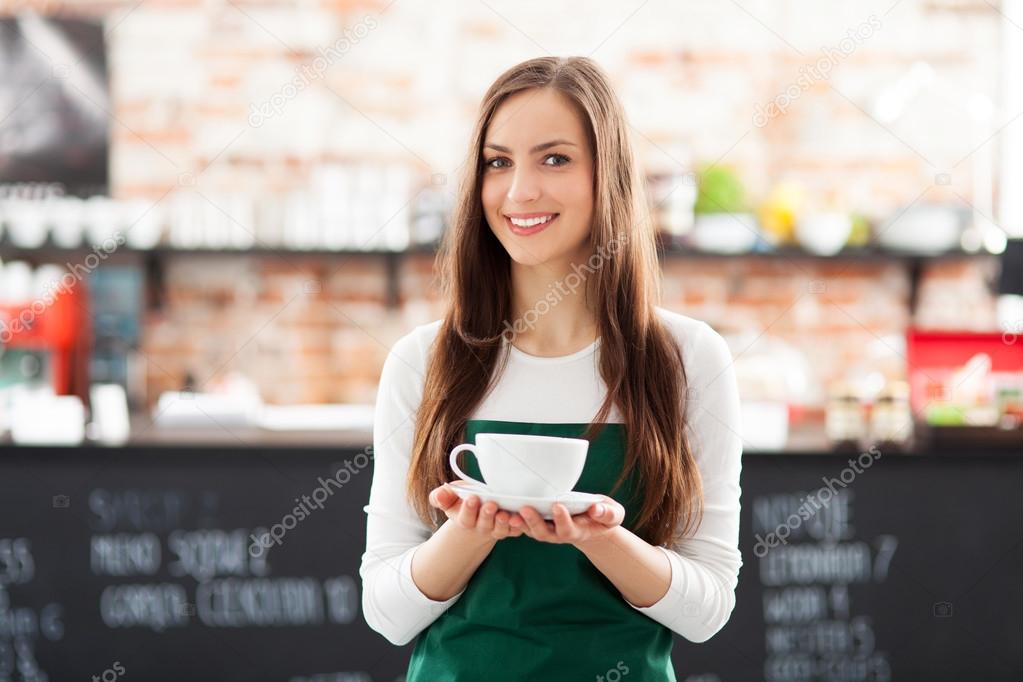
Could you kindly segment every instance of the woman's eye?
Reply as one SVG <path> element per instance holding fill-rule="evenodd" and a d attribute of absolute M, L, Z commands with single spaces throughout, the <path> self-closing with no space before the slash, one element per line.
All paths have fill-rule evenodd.
<path fill-rule="evenodd" d="M 561 154 L 549 154 L 544 161 L 544 165 L 559 167 L 567 164 L 570 160 L 568 157 Z M 495 169 L 506 167 L 504 164 L 508 160 L 504 157 L 495 157 L 485 161 L 486 168 Z M 556 163 L 548 163 L 552 159 L 559 161 Z M 501 165 L 497 165 L 500 161 Z"/>

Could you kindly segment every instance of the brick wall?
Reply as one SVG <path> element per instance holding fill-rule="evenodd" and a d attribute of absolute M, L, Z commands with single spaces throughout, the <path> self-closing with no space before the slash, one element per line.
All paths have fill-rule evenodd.
<path fill-rule="evenodd" d="M 240 371 L 255 380 L 268 402 L 372 402 L 384 357 L 394 341 L 414 326 L 440 318 L 444 312 L 431 256 L 411 256 L 401 261 L 399 307 L 386 308 L 386 273 L 382 259 L 277 257 L 179 258 L 168 267 L 164 307 L 150 314 L 143 343 L 151 400 L 162 390 L 180 388 L 188 371 L 199 385 L 211 385 L 230 371 Z M 809 407 L 822 407 L 830 383 L 872 372 L 887 378 L 904 378 L 904 331 L 910 323 L 922 328 L 995 329 L 994 299 L 985 285 L 997 271 L 997 259 L 984 257 L 943 260 L 926 265 L 921 272 L 916 315 L 910 312 L 910 269 L 898 261 L 743 258 L 668 258 L 664 261 L 663 306 L 706 321 L 727 337 L 739 367 L 744 397 L 778 397 L 778 386 L 763 386 L 754 358 L 788 348 L 804 358 L 808 392 L 804 398 Z"/>
<path fill-rule="evenodd" d="M 755 195 L 761 196 L 779 179 L 796 180 L 878 220 L 914 201 L 978 202 L 971 187 L 976 164 L 989 162 L 990 130 L 974 125 L 962 105 L 963 93 L 997 94 L 1000 17 L 995 7 L 980 1 L 916 0 L 880 4 L 771 2 L 590 3 L 583 18 L 578 3 L 436 1 L 428 3 L 344 0 L 200 2 L 196 0 L 25 1 L 45 11 L 106 17 L 112 88 L 112 194 L 170 202 L 177 193 L 276 195 L 306 187 L 318 167 L 340 161 L 405 163 L 423 178 L 442 177 L 453 191 L 478 98 L 494 77 L 512 63 L 541 54 L 587 54 L 599 60 L 611 75 L 629 114 L 645 171 L 686 170 L 696 161 L 716 161 L 737 167 Z M 440 315 L 429 257 L 406 260 L 402 276 L 403 305 L 396 312 L 384 309 L 384 265 L 371 259 L 312 259 L 269 256 L 181 259 L 168 263 L 164 306 L 148 315 L 144 346 L 152 399 L 164 388 L 177 388 L 189 370 L 202 385 L 229 368 L 252 374 L 271 402 L 371 400 L 385 350 L 405 329 Z M 782 338 L 808 354 L 819 387 L 865 355 L 865 342 L 896 339 L 911 320 L 908 271 L 898 263 L 748 260 L 671 260 L 666 263 L 665 305 L 706 320 L 732 336 L 735 353 L 746 352 L 743 339 Z M 936 263 L 924 269 L 917 323 L 927 326 L 993 327 L 993 303 L 984 283 L 992 263 L 972 261 Z M 921 59 L 933 65 L 939 78 L 919 91 L 896 120 L 880 120 L 878 96 Z M 806 71 L 829 56 L 827 73 Z M 890 359 L 877 360 L 887 373 L 899 371 Z M 810 281 L 824 281 L 824 292 L 807 290 Z M 322 281 L 319 290 L 303 291 L 307 281 Z"/>

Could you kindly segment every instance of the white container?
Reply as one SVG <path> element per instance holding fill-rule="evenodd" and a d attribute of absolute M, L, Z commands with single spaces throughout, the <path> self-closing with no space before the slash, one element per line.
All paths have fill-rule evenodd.
<path fill-rule="evenodd" d="M 98 195 L 91 197 L 84 202 L 85 208 L 85 232 L 90 245 L 95 246 L 103 246 L 106 241 L 112 239 L 120 228 L 121 215 L 119 213 L 117 204 L 110 198 Z"/>
<path fill-rule="evenodd" d="M 22 199 L 10 199 L 5 202 L 4 214 L 11 242 L 18 247 L 28 249 L 40 247 L 46 240 L 48 234 L 45 209 L 42 201 Z"/>
<path fill-rule="evenodd" d="M 33 299 L 49 303 L 62 293 L 62 279 L 67 271 L 61 266 L 53 264 L 46 264 L 38 267 L 33 274 L 32 286 L 33 292 Z"/>
<path fill-rule="evenodd" d="M 131 248 L 141 250 L 149 250 L 157 246 L 162 237 L 164 225 L 164 213 L 161 205 L 152 203 L 143 199 L 135 199 L 122 202 L 121 207 L 123 214 L 122 221 L 124 225 L 124 240 Z"/>
<path fill-rule="evenodd" d="M 84 203 L 79 197 L 61 197 L 52 199 L 48 203 L 48 211 L 52 232 L 52 239 L 55 245 L 61 248 L 70 249 L 79 247 L 82 243 L 84 228 Z"/>
<path fill-rule="evenodd" d="M 825 212 L 804 216 L 796 223 L 795 234 L 797 240 L 804 249 L 813 254 L 823 256 L 831 256 L 840 252 L 847 242 L 852 230 L 852 221 L 847 214 L 839 212 Z"/>
<path fill-rule="evenodd" d="M 42 390 L 29 390 L 16 393 L 13 401 L 11 434 L 14 442 L 20 445 L 79 445 L 84 441 L 85 429 L 85 409 L 81 400 L 76 396 L 57 396 Z"/>
<path fill-rule="evenodd" d="M 695 220 L 694 227 L 690 235 L 693 246 L 698 250 L 717 253 L 735 254 L 751 252 L 759 234 L 758 222 L 751 213 L 712 213 L 698 215 Z"/>
<path fill-rule="evenodd" d="M 953 249 L 960 244 L 961 222 L 959 213 L 952 207 L 936 205 L 925 205 L 908 208 L 905 212 L 893 215 L 878 233 L 878 243 L 888 249 L 927 253 L 939 253 Z"/>
<path fill-rule="evenodd" d="M 153 419 L 156 426 L 163 428 L 191 427 L 217 429 L 228 427 L 248 427 L 257 426 L 262 405 L 259 396 L 180 392 L 168 391 L 161 394 L 153 411 Z"/>
<path fill-rule="evenodd" d="M 19 305 L 29 303 L 32 297 L 33 289 L 33 270 L 27 262 L 21 261 L 13 261 L 5 263 L 0 263 L 0 303 Z"/>
<path fill-rule="evenodd" d="M 742 421 L 742 426 L 741 430 L 744 449 L 755 451 L 779 451 L 784 449 L 787 443 L 789 426 L 788 407 L 786 403 L 777 401 L 743 401 L 741 405 Z"/>
<path fill-rule="evenodd" d="M 130 420 L 126 394 L 122 386 L 115 384 L 95 384 L 90 389 L 90 399 L 92 415 L 92 420 L 88 428 L 90 438 L 105 445 L 122 445 L 128 441 L 130 434 Z"/>

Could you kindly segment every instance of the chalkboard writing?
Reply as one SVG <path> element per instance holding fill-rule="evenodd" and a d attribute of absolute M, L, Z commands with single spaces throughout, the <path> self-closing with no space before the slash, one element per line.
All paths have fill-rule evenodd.
<path fill-rule="evenodd" d="M 395 648 L 363 622 L 358 570 L 365 545 L 365 517 L 372 467 L 348 465 L 360 452 L 327 450 L 9 449 L 0 449 L 0 682 L 76 680 L 275 680 L 287 682 L 401 682 L 413 645 Z M 872 465 L 848 477 L 849 464 L 834 456 L 764 455 L 744 457 L 740 542 L 744 560 L 732 619 L 712 640 L 698 645 L 677 637 L 673 659 L 678 680 L 686 682 L 821 680 L 840 682 L 899 680 L 1016 679 L 1023 668 L 1023 627 L 1013 607 L 1023 601 L 1023 543 L 1011 520 L 1023 517 L 1023 457 L 914 457 L 877 454 Z"/>
<path fill-rule="evenodd" d="M 317 485 L 345 462 L 334 453 L 298 456 L 286 466 L 268 466 L 268 458 L 234 454 L 229 463 L 197 452 L 134 453 L 142 459 L 111 466 L 106 459 L 128 451 L 82 451 L 74 459 L 57 450 L 6 450 L 0 464 L 4 486 L 0 532 L 0 682 L 59 680 L 96 675 L 97 679 L 257 679 L 364 682 L 401 679 L 388 658 L 392 646 L 367 629 L 361 617 L 358 569 L 364 537 L 363 505 L 368 494 L 369 475 L 332 496 L 278 542 L 267 546 L 258 542 L 289 509 L 289 501 Z"/>
<path fill-rule="evenodd" d="M 848 461 L 835 456 L 762 455 L 743 458 L 741 541 L 743 557 L 735 611 L 726 627 L 706 644 L 694 645 L 679 639 L 675 651 L 676 668 L 686 682 L 736 680 L 857 682 L 899 680 L 1017 679 L 1023 664 L 1023 632 L 1000 593 L 1015 590 L 1013 576 L 1023 572 L 1023 544 L 996 519 L 1019 517 L 1023 509 L 1017 490 L 1023 482 L 1023 457 L 930 457 L 890 455 L 874 450 Z"/>

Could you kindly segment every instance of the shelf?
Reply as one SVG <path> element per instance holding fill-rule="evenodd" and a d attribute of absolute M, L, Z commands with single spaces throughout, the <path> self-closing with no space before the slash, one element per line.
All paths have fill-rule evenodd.
<path fill-rule="evenodd" d="M 973 253 L 957 249 L 938 253 L 884 250 L 878 247 L 857 247 L 846 249 L 834 255 L 823 256 L 792 246 L 768 250 L 737 253 L 722 253 L 697 250 L 689 247 L 671 245 L 658 238 L 657 253 L 662 258 L 742 259 L 747 258 L 774 259 L 800 259 L 830 261 L 849 260 L 925 260 L 993 256 L 986 252 Z M 424 244 L 405 250 L 363 250 L 291 249 L 284 247 L 259 246 L 247 249 L 176 248 L 169 246 L 160 246 L 153 249 L 136 249 L 124 246 L 106 255 L 129 254 L 135 256 L 158 257 L 197 256 L 227 257 L 256 256 L 282 256 L 388 257 L 403 256 L 436 255 L 438 244 Z M 37 248 L 27 248 L 16 246 L 5 237 L 0 239 L 0 257 L 46 258 L 56 256 L 83 256 L 101 251 L 87 246 L 63 248 L 49 242 Z"/>
<path fill-rule="evenodd" d="M 860 247 L 847 249 L 833 255 L 826 256 L 812 253 L 797 247 L 787 247 L 766 251 L 757 251 L 734 254 L 702 251 L 681 247 L 659 249 L 659 255 L 672 258 L 713 259 L 744 259 L 748 258 L 781 260 L 792 259 L 826 261 L 860 260 L 893 261 L 920 261 L 956 258 L 973 258 L 994 255 L 985 252 L 973 253 L 961 250 L 953 250 L 942 252 L 914 252 L 886 250 L 874 247 Z"/>
<path fill-rule="evenodd" d="M 161 246 L 151 249 L 138 249 L 127 246 L 123 246 L 106 254 L 112 257 L 122 254 L 137 257 L 166 257 L 189 256 L 231 257 L 254 256 L 309 256 L 370 257 L 435 254 L 436 245 L 424 245 L 401 251 L 342 249 L 338 250 L 316 249 L 292 249 L 284 247 L 275 248 L 266 246 L 242 249 L 177 248 L 169 246 Z M 49 242 L 37 248 L 26 248 L 12 244 L 7 238 L 0 238 L 0 256 L 8 260 L 12 257 L 45 259 L 53 257 L 84 256 L 94 253 L 104 253 L 100 247 L 93 248 L 87 245 L 70 248 L 61 247 Z"/>
<path fill-rule="evenodd" d="M 55 260 L 81 260 L 92 254 L 102 254 L 103 261 L 112 264 L 142 264 L 146 269 L 148 281 L 158 286 L 162 284 L 163 260 L 180 257 L 274 257 L 285 259 L 297 257 L 333 258 L 384 258 L 387 271 L 386 299 L 388 307 L 397 307 L 400 298 L 399 279 L 401 262 L 404 257 L 436 256 L 438 244 L 424 244 L 402 251 L 378 250 L 298 250 L 262 246 L 250 249 L 180 249 L 167 246 L 146 250 L 123 246 L 109 253 L 86 246 L 65 249 L 48 242 L 38 248 L 25 248 L 14 245 L 5 237 L 0 239 L 0 259 L 24 259 L 34 264 Z M 917 284 L 924 263 L 942 259 L 993 256 L 985 252 L 974 253 L 958 250 L 936 253 L 893 251 L 872 247 L 850 248 L 831 256 L 822 256 L 794 247 L 734 254 L 700 251 L 671 243 L 670 238 L 659 236 L 657 242 L 658 260 L 671 259 L 749 259 L 835 261 L 862 261 L 901 262 L 910 268 L 911 290 L 911 307 L 915 307 Z"/>

